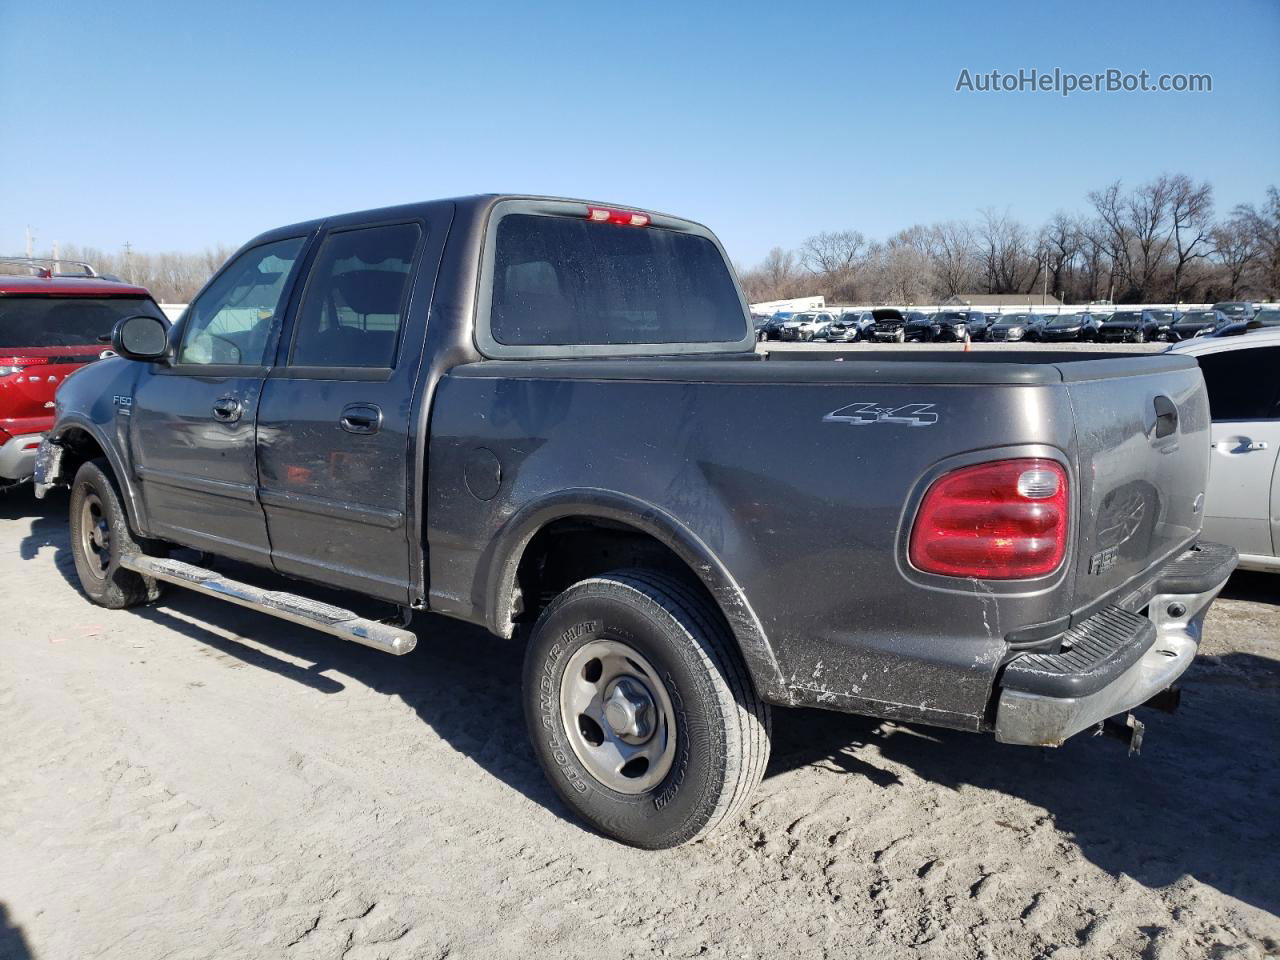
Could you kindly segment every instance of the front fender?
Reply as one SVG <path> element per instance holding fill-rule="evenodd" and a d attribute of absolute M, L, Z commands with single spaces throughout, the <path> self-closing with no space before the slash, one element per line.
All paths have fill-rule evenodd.
<path fill-rule="evenodd" d="M 509 519 L 491 542 L 478 568 L 486 572 L 486 583 L 481 587 L 492 631 L 499 635 L 510 635 L 517 573 L 526 548 L 540 530 L 556 520 L 574 517 L 608 520 L 626 524 L 650 535 L 673 551 L 697 576 L 717 604 L 730 626 L 760 695 L 778 704 L 792 702 L 774 651 L 743 590 L 711 549 L 682 523 L 653 504 L 630 496 L 595 488 L 575 488 L 556 492 L 524 506 Z"/>
<path fill-rule="evenodd" d="M 131 526 L 136 535 L 148 536 L 145 505 L 134 478 L 129 457 L 128 410 L 131 405 L 140 365 L 116 356 L 95 362 L 74 372 L 60 386 L 56 395 L 56 421 L 49 435 L 52 441 L 66 446 L 74 431 L 84 431 L 104 453 L 122 494 Z M 73 477 L 64 477 L 69 483 Z"/>

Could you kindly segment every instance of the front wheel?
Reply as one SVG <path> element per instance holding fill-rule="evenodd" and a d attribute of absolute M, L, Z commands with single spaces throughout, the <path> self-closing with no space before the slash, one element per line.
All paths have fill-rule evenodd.
<path fill-rule="evenodd" d="M 69 520 L 71 547 L 74 563 L 82 588 L 92 602 L 110 609 L 120 609 L 156 600 L 161 594 L 159 582 L 119 567 L 119 560 L 127 554 L 143 552 L 143 548 L 133 539 L 125 513 L 109 473 L 107 462 L 101 459 L 86 462 L 80 466 L 72 483 L 69 504 Z"/>
<path fill-rule="evenodd" d="M 721 615 L 695 589 L 676 579 L 648 571 L 624 569 L 583 580 L 564 591 L 543 612 L 533 630 L 524 665 L 524 705 L 532 745 L 548 779 L 565 803 L 593 827 L 621 842 L 648 849 L 669 848 L 696 839 L 733 820 L 762 778 L 769 751 L 769 710 L 756 693 Z"/>
<path fill-rule="evenodd" d="M 1133 342 L 1137 344 L 1142 344 L 1146 342 L 1147 338 L 1144 330 L 1138 329 L 1133 333 Z"/>

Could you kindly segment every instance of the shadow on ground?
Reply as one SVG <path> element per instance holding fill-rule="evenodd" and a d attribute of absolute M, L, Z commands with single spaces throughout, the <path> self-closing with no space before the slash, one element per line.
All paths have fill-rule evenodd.
<path fill-rule="evenodd" d="M 0 900 L 0 960 L 33 960 L 34 956 L 20 927 L 13 923 L 9 915 L 7 905 Z"/>
<path fill-rule="evenodd" d="M 1187 874 L 1240 900 L 1274 913 L 1280 912 L 1280 875 L 1275 797 L 1280 794 L 1280 763 L 1273 738 L 1280 727 L 1280 663 L 1250 654 L 1234 653 L 1196 663 L 1186 677 L 1183 708 L 1173 717 L 1143 711 L 1148 730 L 1142 757 L 1129 759 L 1120 745 L 1080 736 L 1056 751 L 1004 746 L 987 737 L 816 711 L 775 711 L 774 751 L 767 776 L 813 765 L 866 778 L 889 791 L 911 774 L 951 791 L 971 786 L 1021 799 L 1046 810 L 1092 862 L 1113 875 L 1126 874 L 1152 888 L 1174 883 Z M 403 700 L 448 743 L 496 777 L 564 819 L 571 818 L 541 774 L 526 744 L 519 690 L 522 654 L 518 644 L 445 618 L 423 615 L 414 622 L 421 642 L 413 653 L 396 659 L 180 589 L 171 589 L 158 605 L 137 610 L 137 615 L 250 664 L 330 694 L 345 686 L 329 672 Z M 64 501 L 0 503 L 0 518 L 32 518 L 32 530 L 20 549 L 28 560 L 51 547 L 59 571 L 78 589 L 66 534 Z M 1224 596 L 1271 603 L 1278 599 L 1265 574 L 1234 577 Z M 278 656 L 204 628 L 202 622 L 251 636 L 283 655 Z M 352 597 L 309 591 L 319 598 L 358 607 Z M 219 564 L 234 576 L 245 576 L 245 568 Z M 302 668 L 284 656 L 312 663 Z"/>

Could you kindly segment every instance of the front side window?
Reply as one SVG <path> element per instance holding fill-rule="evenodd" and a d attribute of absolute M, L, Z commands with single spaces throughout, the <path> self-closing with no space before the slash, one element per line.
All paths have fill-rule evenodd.
<path fill-rule="evenodd" d="M 746 334 L 744 309 L 735 284 L 718 247 L 706 237 L 655 227 L 637 227 L 534 214 L 510 214 L 497 221 L 489 335 L 499 344 L 532 346 L 729 343 L 741 341 Z"/>
<path fill-rule="evenodd" d="M 1212 421 L 1253 420 L 1280 420 L 1280 378 L 1276 375 L 1280 367 L 1280 347 L 1234 349 L 1201 355 L 1198 360 L 1206 382 Z"/>
<path fill-rule="evenodd" d="M 290 238 L 252 248 L 233 261 L 188 308 L 178 360 L 179 364 L 261 366 L 267 362 L 267 353 L 279 324 L 279 315 L 287 282 L 305 242 L 305 238 Z"/>
<path fill-rule="evenodd" d="M 385 368 L 394 366 L 410 286 L 413 258 L 422 232 L 417 224 L 410 223 L 355 229 L 329 235 L 323 242 L 312 267 L 298 312 L 293 346 L 289 362 L 291 366 Z"/>

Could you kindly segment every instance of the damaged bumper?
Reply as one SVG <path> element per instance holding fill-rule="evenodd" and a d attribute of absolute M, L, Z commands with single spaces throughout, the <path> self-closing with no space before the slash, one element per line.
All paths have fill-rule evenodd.
<path fill-rule="evenodd" d="M 1223 544 L 1202 543 L 1166 565 L 1143 589 L 1075 624 L 1063 634 L 1060 653 L 1021 655 L 1007 664 L 999 683 L 995 727 L 996 740 L 1007 743 L 1058 746 L 1069 737 L 1142 704 L 1171 686 L 1189 667 L 1197 651 L 1205 614 L 1237 563 L 1236 550 Z"/>

